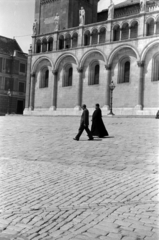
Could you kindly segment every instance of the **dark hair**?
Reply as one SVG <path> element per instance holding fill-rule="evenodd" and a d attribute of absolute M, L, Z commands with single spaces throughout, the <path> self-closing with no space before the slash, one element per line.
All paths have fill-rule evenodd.
<path fill-rule="evenodd" d="M 101 106 L 97 103 L 96 106 L 99 107 Z"/>
<path fill-rule="evenodd" d="M 84 108 L 86 108 L 86 105 L 84 104 L 81 106 Z"/>

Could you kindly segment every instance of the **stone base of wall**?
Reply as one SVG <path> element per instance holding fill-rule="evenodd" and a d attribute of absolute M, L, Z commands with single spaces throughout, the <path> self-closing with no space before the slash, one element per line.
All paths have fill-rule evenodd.
<path fill-rule="evenodd" d="M 71 108 L 65 108 L 67 109 L 61 108 L 61 109 L 59 108 L 55 110 L 51 109 L 46 109 L 42 108 L 40 109 L 34 109 L 33 111 L 30 109 L 25 109 L 23 113 L 24 115 L 41 116 L 80 116 L 82 112 L 82 110 L 79 110 Z M 118 116 L 118 115 L 121 116 L 121 115 L 126 116 L 132 115 L 147 116 L 155 116 L 157 112 L 159 109 L 155 108 L 145 108 L 142 110 L 138 110 L 134 108 L 114 108 L 113 111 L 114 114 Z M 103 109 L 102 110 L 102 115 L 105 116 L 109 116 L 109 110 L 106 110 L 105 108 Z M 89 108 L 89 112 L 91 116 L 94 110 L 93 108 Z"/>

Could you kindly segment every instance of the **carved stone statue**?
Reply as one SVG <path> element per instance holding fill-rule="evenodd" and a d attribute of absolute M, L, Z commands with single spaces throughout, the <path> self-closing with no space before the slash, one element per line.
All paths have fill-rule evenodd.
<path fill-rule="evenodd" d="M 58 31 L 59 29 L 59 16 L 57 12 L 56 15 L 54 19 L 55 29 L 55 31 Z"/>
<path fill-rule="evenodd" d="M 140 10 L 141 12 L 145 12 L 146 10 L 146 0 L 140 0 Z"/>
<path fill-rule="evenodd" d="M 37 21 L 36 18 L 33 24 L 33 34 L 36 35 L 37 33 Z"/>
<path fill-rule="evenodd" d="M 83 7 L 81 7 L 81 9 L 79 11 L 79 24 L 80 22 L 79 26 L 81 26 L 85 25 L 85 11 Z"/>
<path fill-rule="evenodd" d="M 114 4 L 112 0 L 110 0 L 110 4 L 108 8 L 108 20 L 114 19 Z"/>

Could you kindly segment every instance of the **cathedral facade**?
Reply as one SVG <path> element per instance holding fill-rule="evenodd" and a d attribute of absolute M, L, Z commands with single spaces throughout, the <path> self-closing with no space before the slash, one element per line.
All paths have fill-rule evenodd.
<path fill-rule="evenodd" d="M 159 5 L 158 1 L 152 0 L 148 1 L 144 0 L 128 0 L 116 5 L 111 0 L 109 8 L 97 13 L 98 4 L 99 0 L 35 0 L 35 21 L 33 27 L 32 45 L 29 51 L 27 75 L 26 97 L 24 115 L 76 115 L 80 114 L 81 104 L 86 104 L 91 113 L 96 103 L 99 103 L 102 109 L 103 115 L 108 115 L 110 107 L 110 83 L 113 81 L 115 88 L 113 92 L 113 112 L 118 115 L 155 115 L 159 107 Z"/>

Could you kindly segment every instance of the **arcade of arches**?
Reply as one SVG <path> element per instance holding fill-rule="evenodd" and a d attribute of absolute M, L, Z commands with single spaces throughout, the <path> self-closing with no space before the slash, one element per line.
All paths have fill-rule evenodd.
<path fill-rule="evenodd" d="M 29 98 L 30 108 L 35 111 L 39 109 L 44 109 L 49 111 L 51 109 L 57 110 L 64 109 L 79 109 L 84 102 L 91 110 L 97 101 L 103 108 L 103 111 L 108 111 L 110 106 L 109 85 L 112 80 L 116 86 L 113 96 L 113 102 L 116 113 L 120 109 L 128 109 L 132 113 L 134 109 L 139 110 L 146 108 L 158 107 L 159 101 L 155 96 L 157 95 L 159 80 L 159 54 L 155 52 L 157 48 L 159 51 L 159 44 L 153 44 L 145 53 L 143 59 L 139 59 L 134 49 L 126 46 L 115 51 L 108 56 L 104 57 L 105 56 L 102 52 L 93 50 L 89 52 L 77 59 L 72 55 L 59 58 L 55 61 L 54 65 L 52 65 L 51 60 L 44 58 L 37 63 L 34 68 L 34 73 L 31 78 L 31 88 Z M 106 59 L 111 59 L 109 64 Z M 93 41 L 97 41 L 94 36 Z M 68 47 L 70 42 L 68 37 Z M 154 97 L 151 96 L 153 92 Z"/>

